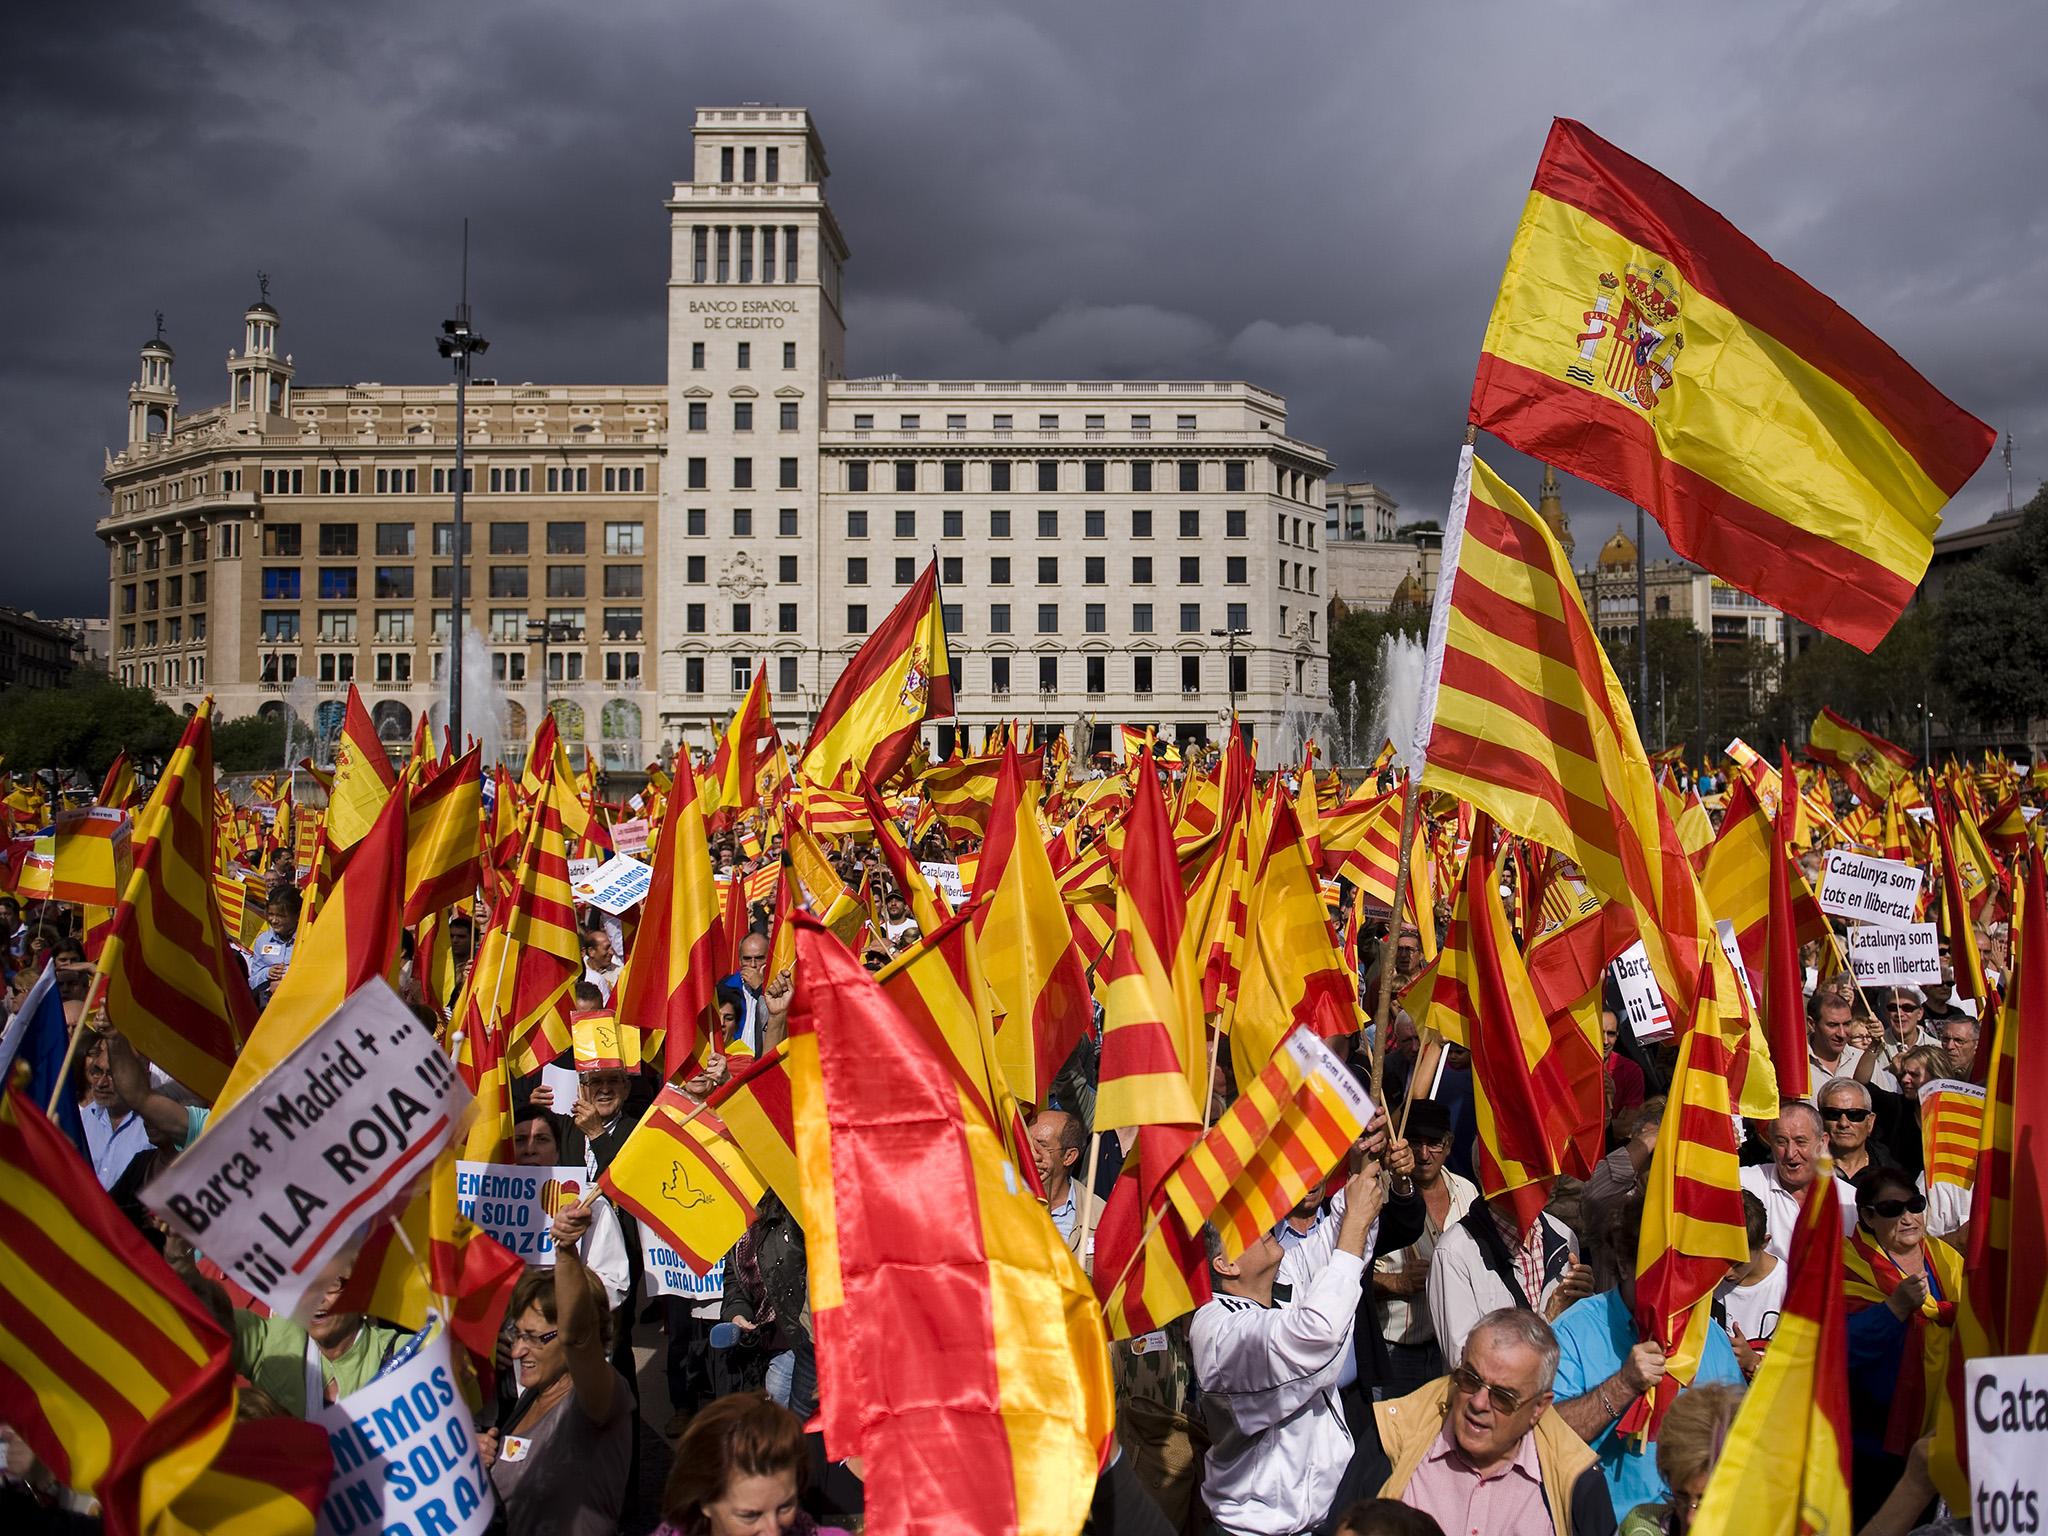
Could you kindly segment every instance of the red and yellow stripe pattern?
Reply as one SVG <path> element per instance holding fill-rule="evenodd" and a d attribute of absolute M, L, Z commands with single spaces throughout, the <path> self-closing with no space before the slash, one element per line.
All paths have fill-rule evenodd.
<path fill-rule="evenodd" d="M 1995 434 L 1943 395 L 1837 304 L 1775 262 L 1728 221 L 1675 183 L 1570 120 L 1553 124 L 1514 240 L 1475 381 L 1469 419 L 1521 450 L 1649 509 L 1680 554 L 1772 604 L 1866 650 L 1876 645 L 1909 600 L 1927 567 L 1940 512 L 1989 453 Z"/>

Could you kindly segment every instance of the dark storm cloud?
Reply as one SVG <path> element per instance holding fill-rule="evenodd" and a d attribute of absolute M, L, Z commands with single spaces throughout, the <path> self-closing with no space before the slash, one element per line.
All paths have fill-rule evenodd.
<path fill-rule="evenodd" d="M 473 294 L 500 378 L 588 382 L 660 379 L 667 184 L 687 171 L 693 108 L 756 99 L 811 106 L 827 141 L 833 203 L 855 252 L 847 278 L 850 368 L 927 375 L 1245 377 L 1288 395 L 1291 433 L 1326 447 L 1346 475 L 1382 481 L 1414 517 L 1440 516 L 1480 333 L 1548 118 L 1574 115 L 1693 189 L 1885 337 L 1965 406 L 2018 438 L 2023 495 L 2048 461 L 2041 186 L 2048 185 L 2048 85 L 2029 5 L 1476 5 L 946 2 L 281 5 L 222 0 L 214 4 L 11 7 L 4 28 L 0 398 L 10 446 L 0 534 L 30 557 L 5 562 L 0 600 L 53 612 L 104 612 L 98 478 L 154 308 L 165 309 L 185 408 L 214 404 L 258 268 L 268 271 L 302 381 L 438 379 L 431 332 L 453 302 L 460 217 L 474 219 Z M 1971 522 L 2004 498 L 1996 461 L 1959 497 L 1951 518 Z M 1572 495 L 1581 540 L 1602 538 L 1621 508 L 1586 489 Z M 1501 468 L 1529 483 L 1534 471 L 1503 451 Z"/>

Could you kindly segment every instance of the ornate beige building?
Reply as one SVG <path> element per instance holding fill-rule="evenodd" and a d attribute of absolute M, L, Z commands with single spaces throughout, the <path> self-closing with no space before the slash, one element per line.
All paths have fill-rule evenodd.
<path fill-rule="evenodd" d="M 465 669 L 466 724 L 495 709 L 501 745 L 515 743 L 542 704 L 541 632 L 576 637 L 546 646 L 546 695 L 569 737 L 615 769 L 636 767 L 679 740 L 707 742 L 765 661 L 785 732 L 804 731 L 848 657 L 934 554 L 940 562 L 960 718 L 974 736 L 1015 717 L 1101 751 L 1115 722 L 1159 724 L 1168 736 L 1212 736 L 1235 704 L 1268 743 L 1327 708 L 1323 507 L 1327 457 L 1288 434 L 1284 400 L 1252 384 L 1226 381 L 846 380 L 841 273 L 850 251 L 824 194 L 829 168 L 804 109 L 749 106 L 698 112 L 691 177 L 672 187 L 666 386 L 470 385 L 469 609 L 489 670 Z M 441 721 L 452 561 L 453 386 L 300 386 L 267 298 L 248 310 L 223 404 L 182 416 L 162 334 L 143 348 L 125 447 L 106 464 L 114 673 L 185 705 L 212 691 L 227 715 L 289 706 L 331 723 L 350 679 L 359 683 L 388 742 L 405 740 L 421 710 Z"/>

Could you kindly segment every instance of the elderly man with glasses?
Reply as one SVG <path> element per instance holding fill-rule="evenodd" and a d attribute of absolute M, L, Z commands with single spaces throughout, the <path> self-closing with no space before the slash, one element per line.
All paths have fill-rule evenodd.
<path fill-rule="evenodd" d="M 1553 1383 L 1559 1358 L 1559 1344 L 1548 1323 L 1528 1309 L 1502 1308 L 1484 1316 L 1467 1336 L 1460 1362 L 1449 1375 L 1403 1398 L 1380 1403 L 1375 1411 L 1393 1471 L 1380 1492 L 1434 1518 L 1445 1531 L 1483 1531 L 1492 1536 L 1604 1536 L 1617 1529 L 1611 1498 L 1597 1458 L 1554 1407 Z"/>
<path fill-rule="evenodd" d="M 1823 1085 L 1818 1096 L 1818 1107 L 1827 1146 L 1837 1178 L 1852 1180 L 1870 1166 L 1897 1167 L 1896 1161 L 1882 1143 L 1872 1138 L 1875 1122 L 1873 1095 L 1864 1084 L 1850 1078 L 1836 1078 Z"/>

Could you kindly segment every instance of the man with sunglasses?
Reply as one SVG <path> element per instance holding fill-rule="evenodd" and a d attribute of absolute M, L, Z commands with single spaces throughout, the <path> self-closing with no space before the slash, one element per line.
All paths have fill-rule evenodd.
<path fill-rule="evenodd" d="M 1896 1093 L 1899 1087 L 1894 1069 L 1899 1057 L 1918 1046 L 1939 1044 L 1938 1036 L 1924 1027 L 1926 1008 L 1924 994 L 1918 986 L 1904 985 L 1885 989 L 1880 1004 L 1884 1027 L 1883 1036 L 1867 1055 L 1874 1058 L 1868 1073 L 1860 1073 L 1871 1085 Z"/>
<path fill-rule="evenodd" d="M 1448 1375 L 1403 1398 L 1382 1402 L 1376 1410 L 1383 1444 L 1393 1467 L 1380 1493 L 1433 1517 L 1446 1532 L 1483 1531 L 1491 1536 L 1608 1536 L 1617 1529 L 1613 1507 L 1597 1458 L 1554 1408 L 1553 1385 L 1560 1347 L 1550 1326 L 1527 1309 L 1502 1308 L 1482 1317 L 1467 1337 L 1459 1365 Z"/>
<path fill-rule="evenodd" d="M 1836 1177 L 1851 1180 L 1870 1166 L 1894 1167 L 1897 1163 L 1883 1143 L 1873 1138 L 1875 1120 L 1872 1093 L 1864 1084 L 1853 1079 L 1837 1078 L 1827 1083 L 1820 1091 L 1817 1104 Z"/>

